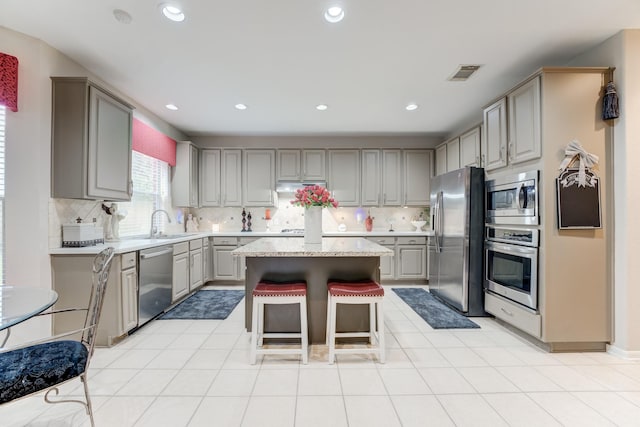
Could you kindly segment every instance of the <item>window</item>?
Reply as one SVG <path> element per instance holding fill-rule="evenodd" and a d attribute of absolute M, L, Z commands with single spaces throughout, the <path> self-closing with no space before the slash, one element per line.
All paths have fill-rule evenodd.
<path fill-rule="evenodd" d="M 118 203 L 118 210 L 122 213 L 126 213 L 124 220 L 120 222 L 119 227 L 120 237 L 148 235 L 151 227 L 150 221 L 152 212 L 157 209 L 165 209 L 170 212 L 169 187 L 169 164 L 133 150 L 132 157 L 132 172 L 133 190 L 131 202 Z M 160 231 L 166 231 L 167 219 L 164 215 L 156 215 L 154 225 Z"/>
<path fill-rule="evenodd" d="M 5 283 L 5 261 L 4 250 L 5 246 L 4 225 L 4 210 L 5 188 L 5 137 L 6 115 L 6 107 L 0 104 L 0 283 Z"/>

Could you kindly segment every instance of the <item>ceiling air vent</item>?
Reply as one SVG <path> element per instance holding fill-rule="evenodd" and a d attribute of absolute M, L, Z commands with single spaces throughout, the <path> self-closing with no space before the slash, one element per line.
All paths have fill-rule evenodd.
<path fill-rule="evenodd" d="M 448 80 L 453 81 L 465 81 L 474 73 L 480 68 L 480 65 L 461 65 L 458 69 Z"/>

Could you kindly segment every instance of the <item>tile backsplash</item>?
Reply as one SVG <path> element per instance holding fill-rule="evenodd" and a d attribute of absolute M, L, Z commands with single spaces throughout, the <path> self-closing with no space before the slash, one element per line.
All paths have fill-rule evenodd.
<path fill-rule="evenodd" d="M 327 232 L 338 231 L 339 224 L 344 224 L 347 231 L 365 231 L 364 221 L 369 211 L 373 219 L 373 230 L 389 230 L 391 223 L 395 231 L 411 231 L 416 229 L 411 224 L 412 217 L 418 217 L 422 212 L 427 221 L 429 216 L 428 209 L 415 207 L 406 208 L 398 207 L 371 208 L 340 207 L 323 209 L 323 230 Z M 252 231 L 258 231 L 279 231 L 283 229 L 304 228 L 304 208 L 290 205 L 292 198 L 280 196 L 276 207 L 248 207 L 244 209 L 252 214 Z M 240 231 L 242 227 L 242 207 L 228 208 L 206 208 L 192 209 L 191 212 L 199 218 L 200 230 L 209 231 L 216 227 L 221 231 Z M 265 220 L 266 208 L 270 211 L 271 217 L 270 221 Z"/>
<path fill-rule="evenodd" d="M 395 231 L 412 231 L 416 229 L 409 222 L 422 212 L 425 219 L 429 220 L 428 208 L 376 207 L 367 208 L 345 207 L 323 209 L 323 231 L 328 232 L 338 231 L 339 224 L 344 224 L 347 231 L 365 231 L 364 220 L 369 212 L 373 218 L 373 230 L 388 231 L 392 223 Z M 102 201 L 94 201 L 70 199 L 49 199 L 49 248 L 57 248 L 61 246 L 62 238 L 62 224 L 74 223 L 78 217 L 84 222 L 94 222 L 101 227 L 108 217 L 101 209 Z M 304 228 L 304 208 L 290 205 L 292 198 L 280 196 L 276 207 L 250 207 L 244 209 L 252 214 L 252 231 L 265 231 L 269 230 L 277 232 L 286 229 Z M 186 217 L 187 213 L 191 213 L 198 219 L 200 231 L 212 231 L 215 227 L 222 231 L 236 232 L 242 230 L 242 207 L 227 207 L 223 208 L 207 208 L 187 209 L 173 208 L 173 218 Z M 184 232 L 184 221 L 172 221 L 167 232 Z M 271 221 L 265 220 L 266 208 L 270 211 Z"/>

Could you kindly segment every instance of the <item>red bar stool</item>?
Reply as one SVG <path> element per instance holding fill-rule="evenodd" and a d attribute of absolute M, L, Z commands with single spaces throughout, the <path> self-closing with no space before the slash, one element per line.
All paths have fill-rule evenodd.
<path fill-rule="evenodd" d="M 360 282 L 345 282 L 329 281 L 327 285 L 328 291 L 327 318 L 327 343 L 329 347 L 329 363 L 333 364 L 337 353 L 356 354 L 369 353 L 376 354 L 380 363 L 385 363 L 384 325 L 383 304 L 384 290 L 381 285 L 372 280 Z M 370 327 L 368 332 L 336 332 L 337 304 L 369 304 Z M 370 345 L 368 348 L 350 348 L 336 349 L 336 338 L 343 337 L 368 337 Z"/>
<path fill-rule="evenodd" d="M 307 309 L 306 302 L 307 286 L 305 281 L 290 283 L 259 282 L 252 293 L 253 299 L 250 360 L 251 364 L 256 364 L 257 354 L 301 354 L 303 363 L 308 364 L 308 342 Z M 270 333 L 264 333 L 264 307 L 268 304 L 300 304 L 300 332 Z M 264 338 L 301 338 L 300 348 L 264 348 L 263 343 Z"/>

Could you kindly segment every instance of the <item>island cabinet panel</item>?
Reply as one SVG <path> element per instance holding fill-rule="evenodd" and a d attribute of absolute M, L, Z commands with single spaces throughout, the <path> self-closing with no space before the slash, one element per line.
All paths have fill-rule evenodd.
<path fill-rule="evenodd" d="M 360 206 L 360 185 L 361 181 L 360 162 L 360 154 L 359 150 L 329 150 L 329 171 L 328 188 L 332 193 L 333 197 L 338 201 L 341 206 Z"/>
<path fill-rule="evenodd" d="M 131 170 L 132 106 L 114 96 L 85 78 L 53 77 L 52 128 L 52 196 L 61 198 L 122 200 L 127 201 L 131 199 Z"/>

